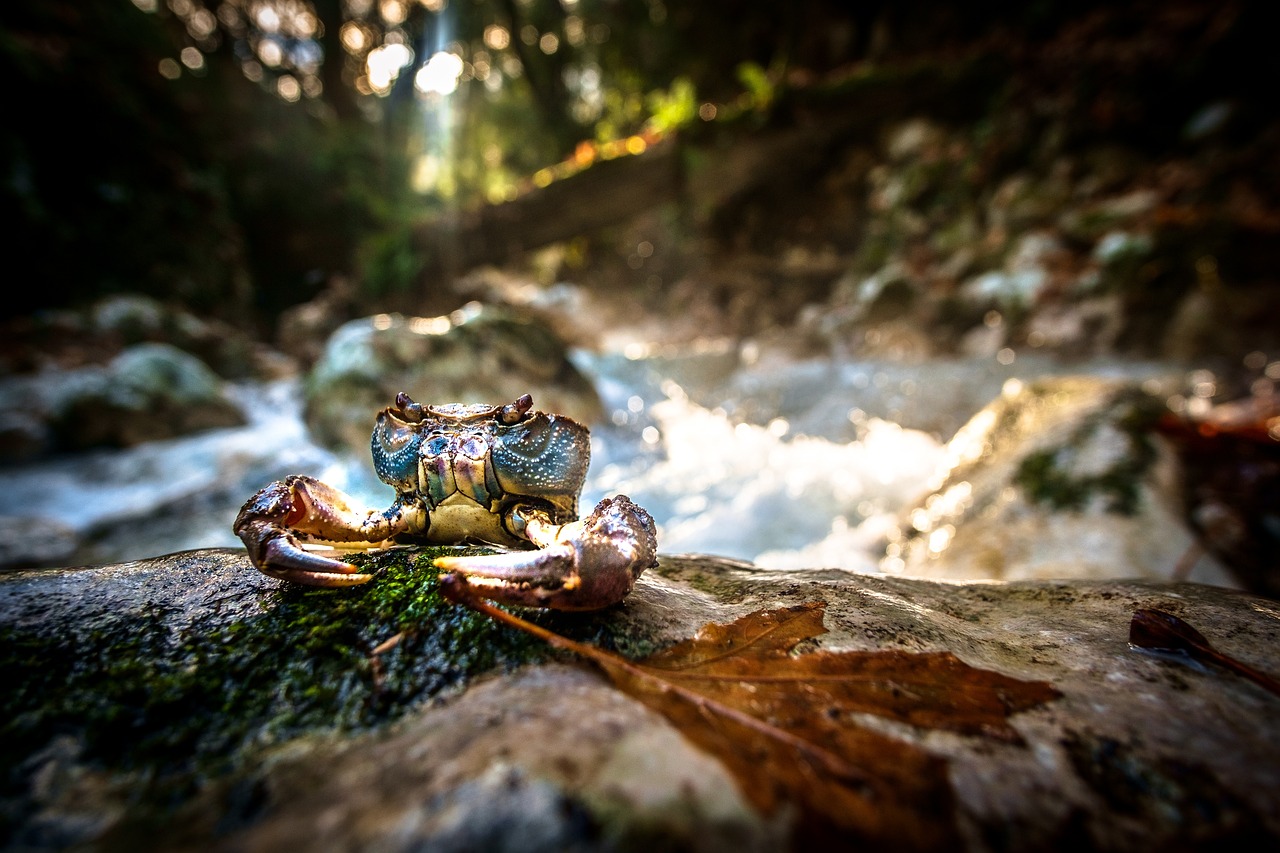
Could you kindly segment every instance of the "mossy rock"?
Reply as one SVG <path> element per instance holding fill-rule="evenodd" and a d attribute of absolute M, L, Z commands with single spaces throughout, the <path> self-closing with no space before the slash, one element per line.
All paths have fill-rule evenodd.
<path fill-rule="evenodd" d="M 226 851 L 275 849 L 620 851 L 625 850 L 771 851 L 782 849 L 801 815 L 793 810 L 757 811 L 739 779 L 665 715 L 612 687 L 599 675 L 439 598 L 429 551 L 404 549 L 361 557 L 381 574 L 368 586 L 344 590 L 300 590 L 254 573 L 240 551 L 210 550 L 116 566 L 18 573 L 0 577 L 1 673 L 6 680 L 1 845 L 6 849 Z M 1221 649 L 1268 673 L 1278 672 L 1277 629 L 1264 598 L 1190 584 L 1070 581 L 960 585 L 816 568 L 768 571 L 711 557 L 665 555 L 622 605 L 596 614 L 526 614 L 561 634 L 616 649 L 630 659 L 764 609 L 825 602 L 824 630 L 799 652 L 951 652 L 971 666 L 1052 685 L 1057 698 L 1010 717 L 1016 737 L 938 732 L 892 719 L 886 732 L 934 755 L 954 802 L 918 801 L 918 820 L 953 822 L 972 831 L 966 844 L 931 849 L 986 851 L 993 837 L 1008 851 L 1054 850 L 1066 845 L 1125 852 L 1170 846 L 1209 850 L 1229 840 L 1273 847 L 1279 835 L 1273 695 L 1230 672 L 1135 652 L 1124 643 L 1134 608 L 1164 607 L 1184 618 Z M 805 685 L 805 701 L 824 701 L 821 685 Z M 1151 708 L 1167 711 L 1153 726 Z"/>
<path fill-rule="evenodd" d="M 33 777 L 69 763 L 93 769 L 129 787 L 134 798 L 158 809 L 180 804 L 206 780 L 250 767 L 274 746 L 310 732 L 333 735 L 377 728 L 482 674 L 552 657 L 546 645 L 441 598 L 433 561 L 442 548 L 396 548 L 353 555 L 352 561 L 379 573 L 368 585 L 343 589 L 313 589 L 281 583 L 252 570 L 242 550 L 196 551 L 120 566 L 10 573 L 0 584 L 0 680 L 4 683 L 0 762 L 6 768 L 0 798 L 0 838 L 8 838 L 26 818 Z M 611 645 L 601 619 L 533 614 L 561 631 Z"/>
<path fill-rule="evenodd" d="M 1069 376 L 1006 384 L 1004 393 L 972 418 L 947 445 L 947 469 L 904 514 L 886 544 L 885 568 L 923 577 L 1017 579 L 1057 577 L 1100 578 L 1129 575 L 1153 579 L 1170 578 L 1195 543 L 1178 501 L 1178 458 L 1153 429 L 1165 404 L 1136 382 L 1095 377 Z M 1203 582 L 1233 586 L 1240 585 L 1216 559 L 1200 557 L 1191 576 Z"/>

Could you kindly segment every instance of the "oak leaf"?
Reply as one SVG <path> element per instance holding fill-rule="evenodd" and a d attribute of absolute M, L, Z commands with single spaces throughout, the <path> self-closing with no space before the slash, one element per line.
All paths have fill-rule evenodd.
<path fill-rule="evenodd" d="M 897 651 L 795 653 L 798 644 L 823 634 L 824 602 L 751 613 L 728 625 L 705 625 L 696 636 L 637 663 L 558 635 L 475 598 L 461 585 L 451 585 L 447 595 L 596 663 L 618 688 L 663 714 L 692 741 L 716 756 L 736 777 L 745 796 L 765 815 L 787 810 L 794 820 L 796 846 L 818 843 L 839 848 L 853 845 L 906 850 L 940 850 L 961 847 L 946 760 L 906 740 L 866 723 L 868 715 L 917 728 L 945 730 L 1019 744 L 1021 740 L 1006 718 L 1059 696 L 1048 683 L 1019 680 L 969 666 L 948 652 L 912 653 Z"/>

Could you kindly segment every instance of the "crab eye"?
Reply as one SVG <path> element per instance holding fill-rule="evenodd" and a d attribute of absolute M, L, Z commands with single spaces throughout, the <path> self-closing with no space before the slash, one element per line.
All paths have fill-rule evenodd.
<path fill-rule="evenodd" d="M 408 394 L 403 391 L 398 393 L 395 399 L 395 404 L 401 415 L 405 420 L 411 423 L 420 423 L 423 418 L 422 406 L 410 398 Z"/>
<path fill-rule="evenodd" d="M 513 425 L 523 419 L 532 406 L 532 397 L 528 394 L 524 394 L 515 401 L 502 407 L 499 413 L 499 420 L 505 425 Z"/>

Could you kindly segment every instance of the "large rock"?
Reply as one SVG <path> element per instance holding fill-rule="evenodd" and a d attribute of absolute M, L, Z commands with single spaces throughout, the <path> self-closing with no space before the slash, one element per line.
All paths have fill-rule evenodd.
<path fill-rule="evenodd" d="M 224 378 L 237 379 L 275 375 L 281 368 L 271 352 L 253 340 L 250 329 L 206 316 L 198 316 L 175 304 L 164 303 L 143 294 L 124 293 L 104 296 L 92 304 L 76 310 L 42 311 L 3 322 L 3 340 L 0 344 L 0 374 L 29 374 L 54 368 L 63 369 L 104 363 L 125 348 L 144 343 L 167 343 L 195 356 Z"/>
<path fill-rule="evenodd" d="M 120 566 L 10 574 L 0 581 L 0 626 L 6 787 L 0 815 L 12 849 L 262 849 L 778 850 L 797 827 L 793 810 L 762 811 L 720 760 L 694 746 L 679 725 L 614 689 L 594 671 L 549 656 L 541 644 L 439 599 L 423 556 L 401 567 L 403 552 L 382 553 L 383 574 L 365 588 L 318 591 L 293 589 L 253 572 L 239 551 L 205 551 Z M 726 623 L 763 609 L 825 601 L 822 631 L 798 652 L 951 652 L 963 663 L 1039 689 L 1040 701 L 1018 708 L 1008 696 L 1008 732 L 951 731 L 865 714 L 844 716 L 845 724 L 924 753 L 945 795 L 909 819 L 950 841 L 926 849 L 1004 850 L 1209 848 L 1229 842 L 1280 842 L 1280 728 L 1274 724 L 1278 697 L 1223 669 L 1135 651 L 1126 642 L 1134 610 L 1154 607 L 1178 614 L 1228 654 L 1272 675 L 1280 671 L 1280 604 L 1239 592 L 1190 584 L 1067 581 L 961 585 L 827 570 L 766 571 L 710 558 L 666 556 L 622 607 L 600 613 L 536 617 L 551 629 L 637 657 L 692 635 L 709 622 Z M 836 847 L 876 847 L 853 833 L 833 840 Z"/>
<path fill-rule="evenodd" d="M 1236 586 L 1240 583 L 1212 556 L 1203 555 L 1186 520 L 1181 500 L 1181 470 L 1173 450 L 1153 429 L 1164 404 L 1130 380 L 1078 376 L 1007 382 L 1003 394 L 975 415 L 947 445 L 947 464 L 923 498 L 903 513 L 901 524 L 891 533 L 883 568 L 912 576 L 956 580 L 990 579 L 1003 580 L 1134 577 L 1154 580 L 1181 577 L 1215 585 Z"/>
<path fill-rule="evenodd" d="M 306 420 L 314 436 L 330 447 L 366 453 L 375 415 L 403 391 L 422 403 L 504 403 L 531 392 L 537 409 L 568 415 L 588 425 L 601 420 L 602 406 L 590 381 L 570 363 L 564 344 L 545 326 L 521 314 L 501 308 L 473 304 L 453 314 L 434 318 L 379 315 L 346 322 L 333 334 L 307 380 Z"/>
<path fill-rule="evenodd" d="M 228 394 L 227 384 L 196 356 L 166 343 L 141 343 L 125 348 L 103 365 L 88 365 L 71 369 L 46 368 L 38 373 L 3 377 L 0 386 L 0 459 L 23 462 L 53 452 L 78 451 L 96 447 L 125 447 L 206 430 L 244 424 L 243 415 Z"/>

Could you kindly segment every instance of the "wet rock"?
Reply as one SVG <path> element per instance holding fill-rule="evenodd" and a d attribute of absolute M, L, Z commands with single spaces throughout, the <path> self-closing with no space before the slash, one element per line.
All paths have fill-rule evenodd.
<path fill-rule="evenodd" d="M 1162 580 L 1179 576 L 1232 587 L 1239 582 L 1211 557 L 1200 555 L 1180 504 L 1179 469 L 1175 453 L 1154 429 L 1164 404 L 1130 381 L 1081 376 L 1007 382 L 1002 395 L 972 418 L 948 444 L 946 467 L 923 499 L 905 512 L 888 545 L 884 568 L 920 577 L 960 579 L 1099 578 L 1132 577 Z"/>
<path fill-rule="evenodd" d="M 1170 359 L 1193 363 L 1205 360 L 1206 355 L 1241 354 L 1256 350 L 1280 352 L 1280 334 L 1277 330 L 1275 298 L 1276 288 L 1272 283 L 1228 287 L 1218 280 L 1216 264 L 1210 260 L 1204 263 L 1204 279 L 1177 303 L 1159 346 Z"/>
<path fill-rule="evenodd" d="M 332 455 L 309 440 L 301 420 L 299 381 L 289 380 L 265 385 L 230 385 L 225 389 L 249 422 L 243 426 L 208 430 L 124 448 L 102 448 L 24 460 L 0 467 L 0 521 L 21 530 L 29 521 L 47 533 L 27 536 L 25 542 L 11 551 L 16 560 L 5 567 L 59 566 L 109 563 L 189 549 L 240 544 L 231 531 L 231 520 L 247 498 L 272 480 L 296 473 L 323 474 L 342 487 L 351 487 Z M 71 536 L 80 546 L 72 555 L 51 553 L 44 545 L 33 549 L 33 540 L 46 539 L 64 548 Z M 377 506 L 388 502 L 385 485 L 375 481 Z M 39 420 L 42 437 L 49 438 L 48 425 Z M 369 470 L 367 459 L 352 469 Z"/>
<path fill-rule="evenodd" d="M 1024 325 L 1026 339 L 1035 345 L 1066 359 L 1078 359 L 1103 356 L 1115 350 L 1124 328 L 1124 315 L 1122 301 L 1114 294 L 1085 299 L 1057 301 L 1040 307 L 1027 318 Z"/>
<path fill-rule="evenodd" d="M 1208 399 L 1195 397 L 1180 415 L 1167 417 L 1160 424 L 1161 433 L 1174 444 L 1184 469 L 1183 490 L 1189 524 L 1198 532 L 1201 544 L 1233 571 L 1247 589 L 1273 597 L 1280 596 L 1280 399 L 1268 378 L 1259 378 L 1252 383 L 1252 394 L 1202 409 Z"/>
<path fill-rule="evenodd" d="M 603 409 L 591 383 L 569 360 L 564 345 L 548 328 L 520 314 L 501 308 L 474 304 L 451 315 L 431 318 L 380 315 L 347 322 L 333 334 L 307 380 L 306 422 L 317 439 L 329 446 L 366 454 L 375 413 L 391 404 L 401 390 L 422 403 L 503 403 L 531 392 L 537 409 L 565 414 L 587 424 L 600 421 Z"/>
<path fill-rule="evenodd" d="M 36 516 L 16 516 L 0 515 L 0 569 L 59 564 L 72 560 L 80 538 L 72 528 L 55 520 Z"/>
<path fill-rule="evenodd" d="M 211 317 L 199 317 L 186 310 L 140 294 L 117 294 L 104 297 L 83 309 L 39 313 L 6 321 L 0 346 L 0 374 L 31 374 L 46 370 L 102 365 L 128 347 L 145 343 L 165 343 L 196 356 L 220 376 L 231 379 L 268 375 L 275 370 L 272 353 L 253 341 L 249 331 Z"/>
<path fill-rule="evenodd" d="M 580 667 L 556 664 L 525 668 L 509 676 L 481 681 L 462 695 L 409 718 L 385 733 L 357 738 L 337 748 L 327 744 L 301 748 L 270 771 L 264 784 L 272 805 L 268 816 L 226 839 L 221 849 L 264 850 L 300 844 L 323 847 L 336 843 L 366 850 L 531 850 L 542 851 L 624 849 L 648 837 L 689 850 L 773 850 L 766 822 L 751 810 L 725 769 L 681 737 L 663 718 L 609 687 L 595 674 Z"/>
<path fill-rule="evenodd" d="M 830 299 L 825 303 L 807 305 L 796 322 L 796 333 L 823 351 L 869 359 L 889 359 L 909 363 L 920 363 L 936 352 L 936 344 L 921 327 L 920 318 L 928 313 L 923 285 L 902 264 L 892 263 L 865 277 L 858 275 L 856 268 L 848 270 L 835 282 Z"/>
<path fill-rule="evenodd" d="M 667 719 L 617 692 L 590 668 L 527 657 L 521 669 L 465 662 L 474 652 L 507 642 L 508 631 L 446 604 L 383 614 L 408 579 L 390 567 L 367 588 L 315 592 L 292 590 L 251 570 L 238 551 L 205 551 L 118 566 L 19 573 L 0 578 L 6 782 L 0 826 L 14 849 L 266 850 L 289 846 L 341 849 L 772 850 L 782 847 L 795 817 L 786 811 L 760 815 L 716 758 L 693 747 Z M 636 655 L 689 636 L 707 622 L 728 622 L 762 608 L 826 601 L 821 650 L 951 651 L 969 665 L 1052 685 L 1058 698 L 1011 717 L 1015 740 L 949 733 L 889 721 L 857 720 L 945 761 L 953 804 L 921 821 L 955 821 L 966 850 L 1211 848 L 1229 841 L 1274 845 L 1280 838 L 1280 731 L 1272 723 L 1278 697 L 1225 670 L 1135 651 L 1125 642 L 1135 609 L 1164 608 L 1195 626 L 1221 650 L 1267 673 L 1280 673 L 1280 623 L 1275 602 L 1231 590 L 1190 584 L 1073 581 L 955 584 L 828 570 L 766 571 L 713 558 L 665 556 L 622 607 L 602 613 L 539 618 L 554 629 Z M 54 727 L 40 719 L 68 701 L 86 666 L 105 672 L 103 703 Z M 57 680 L 66 638 L 78 638 L 84 666 Z M 174 785 L 175 769 L 194 753 L 206 756 L 196 784 Z M 243 722 L 266 707 L 295 720 L 259 728 Z M 451 671 L 467 676 L 409 683 L 406 674 Z M 27 656 L 42 643 L 49 651 L 40 661 Z"/>
<path fill-rule="evenodd" d="M 197 316 L 182 308 L 160 303 L 149 297 L 133 294 L 106 297 L 89 308 L 90 329 L 96 334 L 116 337 L 125 347 L 145 343 L 162 343 L 174 346 L 197 357 L 222 378 L 236 379 L 262 375 L 265 369 L 270 370 L 272 355 L 255 342 L 247 330 L 215 318 Z"/>
<path fill-rule="evenodd" d="M 998 270 L 989 270 L 965 282 L 960 291 L 961 298 L 982 306 L 1007 311 L 1025 310 L 1042 298 L 1047 290 L 1063 288 L 1065 275 L 1064 267 L 1069 265 L 1066 249 L 1053 234 L 1045 232 L 1031 232 L 1021 238 L 1003 267 Z"/>
<path fill-rule="evenodd" d="M 1059 226 L 1071 237 L 1084 241 L 1096 240 L 1102 238 L 1115 229 L 1127 226 L 1135 221 L 1140 221 L 1154 210 L 1161 201 L 1159 193 L 1151 189 L 1141 188 L 1119 195 L 1105 197 L 1083 205 L 1068 207 L 1058 219 Z M 1104 164 L 1094 164 L 1099 173 L 1105 174 L 1108 167 Z"/>
<path fill-rule="evenodd" d="M 569 347 L 599 348 L 604 334 L 620 325 L 621 320 L 601 315 L 602 310 L 622 312 L 622 319 L 633 322 L 643 318 L 643 312 L 617 305 L 618 294 L 612 291 L 603 300 L 599 294 L 592 294 L 578 284 L 565 281 L 544 284 L 539 281 L 553 279 L 562 264 L 563 246 L 554 246 L 542 251 L 554 259 L 545 275 L 533 276 L 504 269 L 486 266 L 472 270 L 454 282 L 453 289 L 461 299 L 504 308 L 525 316 L 547 327 Z"/>
<path fill-rule="evenodd" d="M 50 452 L 78 451 L 96 447 L 130 447 L 140 443 L 244 423 L 239 408 L 229 399 L 225 382 L 196 357 L 167 343 L 143 343 L 126 348 L 104 365 L 90 365 L 69 370 L 47 369 L 35 374 L 0 378 L 0 409 L 21 413 L 21 418 L 9 418 L 0 428 L 0 447 L 9 452 L 8 461 L 22 461 Z"/>

